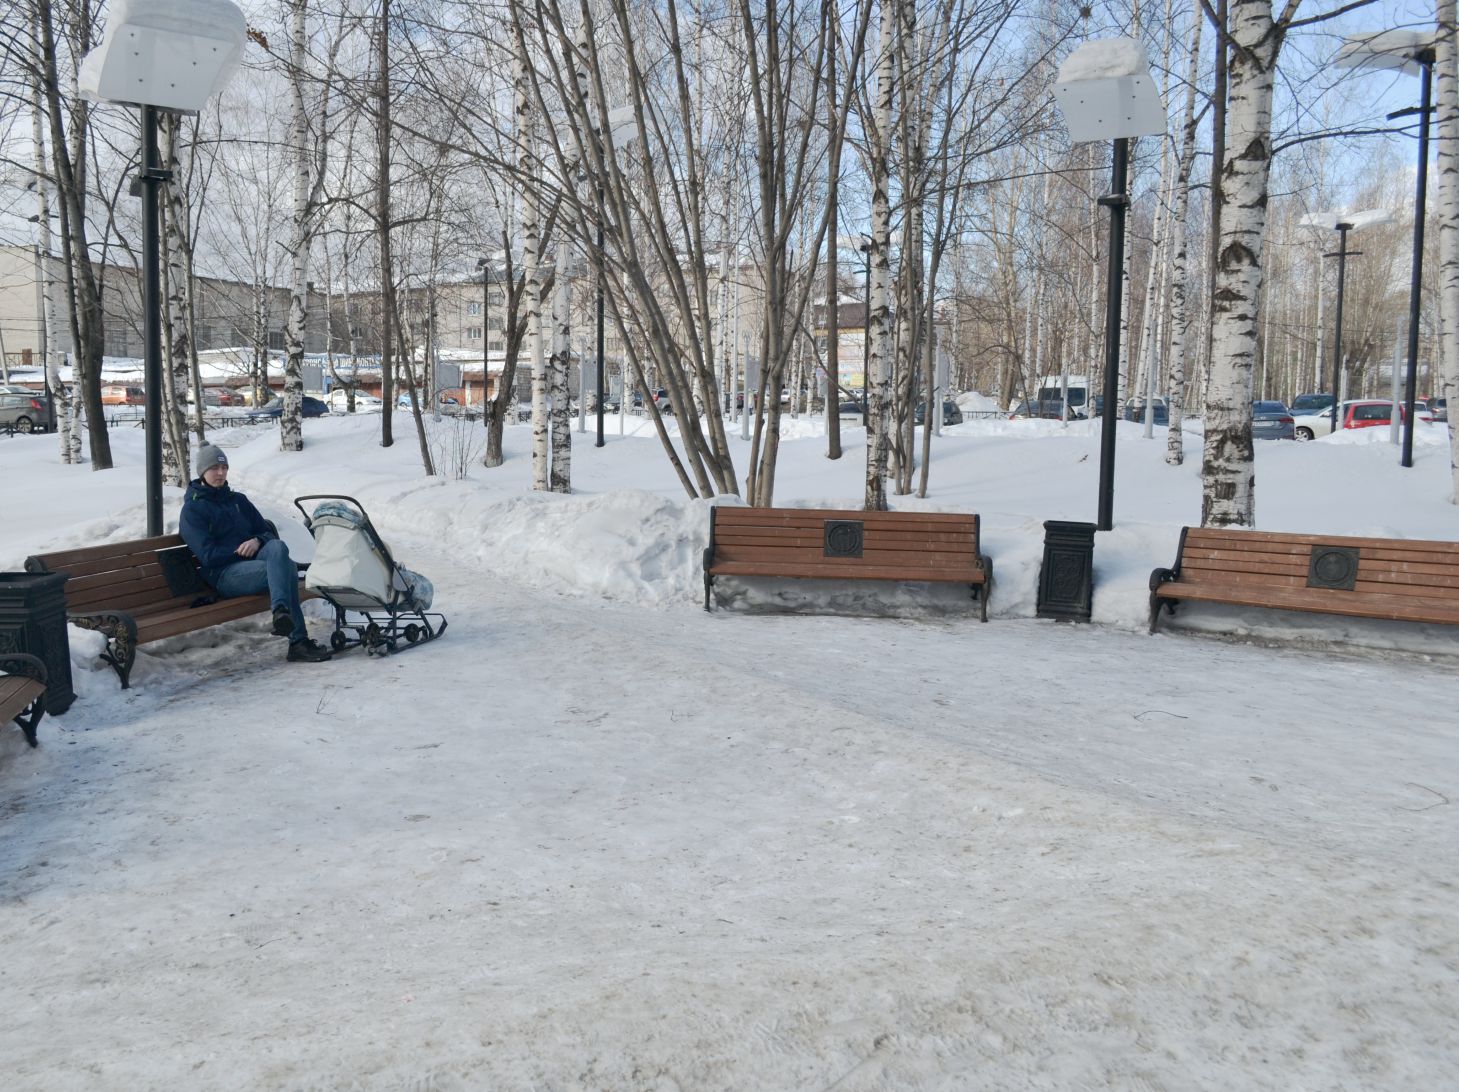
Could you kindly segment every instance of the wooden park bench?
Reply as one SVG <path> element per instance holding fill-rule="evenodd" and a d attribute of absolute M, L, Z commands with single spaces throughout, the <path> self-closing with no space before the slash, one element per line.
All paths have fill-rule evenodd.
<path fill-rule="evenodd" d="M 47 683 L 47 671 L 43 661 L 31 655 L 14 652 L 0 654 L 0 724 L 13 719 L 21 728 L 30 747 L 37 747 L 37 727 L 45 711 L 45 694 Z"/>
<path fill-rule="evenodd" d="M 1150 633 L 1155 631 L 1162 606 L 1172 614 L 1180 601 L 1200 601 L 1413 622 L 1459 624 L 1459 542 L 1350 537 L 1183 527 L 1175 566 L 1155 569 L 1150 578 Z"/>
<path fill-rule="evenodd" d="M 203 581 L 197 560 L 179 535 L 167 535 L 33 556 L 25 561 L 28 573 L 66 573 L 64 591 L 69 623 L 105 634 L 108 643 L 101 657 L 114 668 L 125 690 L 138 646 L 269 611 L 268 593 L 223 599 Z M 314 598 L 314 593 L 301 588 L 301 598 Z"/>
<path fill-rule="evenodd" d="M 706 610 L 711 610 L 713 581 L 720 576 L 955 583 L 969 585 L 980 604 L 982 621 L 987 621 L 987 600 L 992 577 L 992 563 L 979 549 L 979 517 L 975 514 L 894 511 L 882 512 L 716 506 L 711 508 L 710 542 L 702 557 Z"/>

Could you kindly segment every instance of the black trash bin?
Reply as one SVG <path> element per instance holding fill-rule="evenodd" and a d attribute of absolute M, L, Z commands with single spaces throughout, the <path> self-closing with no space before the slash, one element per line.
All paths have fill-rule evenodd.
<path fill-rule="evenodd" d="M 66 574 L 36 574 L 4 571 L 0 576 L 0 652 L 24 652 L 39 658 L 47 667 L 46 713 L 57 716 L 67 711 L 75 698 L 72 682 L 64 593 Z"/>
<path fill-rule="evenodd" d="M 1086 622 L 1090 620 L 1092 609 L 1092 560 L 1095 526 L 1093 522 L 1045 521 L 1045 543 L 1038 590 L 1037 617 Z"/>

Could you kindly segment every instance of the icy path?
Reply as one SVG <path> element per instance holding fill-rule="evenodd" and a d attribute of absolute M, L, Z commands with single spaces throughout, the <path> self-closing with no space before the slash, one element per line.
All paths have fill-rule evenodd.
<path fill-rule="evenodd" d="M 149 659 L 127 695 L 97 686 L 66 718 L 45 723 L 41 751 L 0 753 L 7 812 L 0 867 L 0 990 L 7 1015 L 0 1036 L 7 1089 L 500 1089 L 1439 1088 L 1459 1074 L 1456 891 L 1459 687 L 1451 663 L 1307 653 L 1022 621 L 937 623 L 643 610 L 486 583 L 414 548 L 401 554 L 432 577 L 452 627 L 441 642 L 379 662 L 354 653 L 320 667 L 278 663 L 279 644 L 246 629 Z"/>

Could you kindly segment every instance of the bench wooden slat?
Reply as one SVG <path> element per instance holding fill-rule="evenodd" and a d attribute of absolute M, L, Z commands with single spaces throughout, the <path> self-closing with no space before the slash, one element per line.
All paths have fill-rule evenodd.
<path fill-rule="evenodd" d="M 45 691 L 47 685 L 35 679 L 7 674 L 0 676 L 0 723 L 8 722 L 18 713 L 25 709 L 34 699 Z"/>
<path fill-rule="evenodd" d="M 1161 607 L 1180 601 L 1203 601 L 1410 622 L 1459 624 L 1459 543 L 1430 540 L 1388 540 L 1369 537 L 1312 535 L 1227 529 L 1184 529 L 1174 568 L 1155 570 L 1151 577 L 1151 632 L 1156 628 Z M 1318 546 L 1356 550 L 1357 562 L 1352 589 L 1308 587 L 1311 556 Z"/>
<path fill-rule="evenodd" d="M 86 565 L 109 558 L 122 558 L 134 555 L 155 554 L 158 550 L 184 545 L 181 535 L 173 534 L 56 552 L 37 556 L 34 560 L 44 561 L 46 571 L 54 572 L 65 571 L 69 565 Z"/>
<path fill-rule="evenodd" d="M 1390 596 L 1325 590 L 1323 596 L 1284 594 L 1278 591 L 1246 594 L 1241 590 L 1229 588 L 1210 588 L 1169 585 L 1161 593 L 1169 598 L 1218 602 L 1242 606 L 1260 606 L 1301 611 L 1409 621 L 1459 624 L 1459 606 L 1422 601 L 1401 601 Z"/>
<path fill-rule="evenodd" d="M 718 507 L 712 512 L 712 540 L 704 564 L 706 610 L 711 607 L 711 585 L 716 576 L 955 583 L 971 586 L 980 600 L 984 621 L 990 565 L 979 552 L 979 519 L 970 513 L 868 512 L 853 510 L 740 508 Z M 861 526 L 860 556 L 826 556 L 826 526 L 829 520 L 855 522 Z"/>
<path fill-rule="evenodd" d="M 908 566 L 887 567 L 867 566 L 844 567 L 782 563 L 731 562 L 715 568 L 715 575 L 750 576 L 820 579 L 867 579 L 883 581 L 977 584 L 984 582 L 984 571 L 970 567 L 959 570 L 944 568 L 915 568 Z"/>

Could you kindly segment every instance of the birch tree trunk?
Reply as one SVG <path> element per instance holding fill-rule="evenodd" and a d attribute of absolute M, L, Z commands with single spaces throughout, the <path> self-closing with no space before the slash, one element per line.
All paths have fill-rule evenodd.
<path fill-rule="evenodd" d="M 1233 47 L 1230 60 L 1225 152 L 1221 175 L 1224 204 L 1217 262 L 1216 288 L 1212 302 L 1212 357 L 1206 385 L 1202 526 L 1253 526 L 1255 521 L 1255 482 L 1251 425 L 1252 379 L 1256 351 L 1270 161 L 1271 108 L 1275 66 L 1282 39 L 1282 29 L 1273 22 L 1271 0 L 1232 0 L 1230 37 Z"/>
<path fill-rule="evenodd" d="M 889 257 L 891 210 L 889 189 L 892 128 L 893 71 L 892 66 L 893 35 L 896 22 L 896 0 L 880 0 L 880 36 L 869 160 L 872 186 L 872 217 L 869 250 L 871 270 L 871 296 L 867 332 L 870 341 L 868 374 L 864 377 L 867 401 L 866 425 L 867 447 L 864 506 L 867 511 L 887 510 L 885 479 L 887 471 L 890 384 L 889 353 Z"/>
<path fill-rule="evenodd" d="M 1187 335 L 1188 328 L 1187 297 L 1188 256 L 1187 251 L 1187 221 L 1191 172 L 1194 164 L 1197 129 L 1195 110 L 1195 93 L 1199 69 L 1201 33 L 1204 16 L 1198 0 L 1193 5 L 1193 31 L 1187 75 L 1182 141 L 1178 158 L 1175 199 L 1171 222 L 1171 322 L 1168 424 L 1166 462 L 1176 467 L 1184 462 L 1182 423 L 1185 406 Z"/>
<path fill-rule="evenodd" d="M 380 331 L 382 398 L 381 447 L 393 446 L 393 408 L 395 399 L 391 356 L 393 349 L 393 327 L 396 310 L 391 233 L 393 220 L 390 168 L 391 164 L 391 120 L 389 58 L 389 0 L 381 0 L 377 47 L 378 85 L 376 102 L 377 126 L 376 226 L 379 247 L 381 312 Z"/>
<path fill-rule="evenodd" d="M 60 230 L 66 245 L 66 290 L 70 314 L 77 397 L 86 418 L 92 470 L 111 469 L 113 465 L 108 431 L 100 400 L 104 316 L 89 247 L 85 211 L 86 157 L 89 107 L 75 92 L 75 73 L 73 67 L 68 80 L 70 95 L 70 143 L 62 120 L 67 117 L 60 92 L 52 5 L 51 0 L 35 0 L 38 13 L 40 68 L 50 132 L 56 194 L 61 217 Z M 91 48 L 89 16 L 82 12 L 82 22 L 71 42 L 73 51 Z"/>
<path fill-rule="evenodd" d="M 1439 215 L 1439 252 L 1441 389 L 1449 408 L 1449 430 L 1452 488 L 1450 502 L 1459 505 L 1459 424 L 1453 416 L 1459 394 L 1459 40 L 1459 26 L 1455 0 L 1436 0 L 1437 35 L 1435 68 L 1437 116 L 1437 180 Z"/>
<path fill-rule="evenodd" d="M 290 300 L 285 326 L 284 404 L 280 418 L 280 450 L 297 452 L 303 449 L 302 424 L 303 381 L 302 371 L 307 311 L 306 295 L 311 238 L 309 120 L 306 110 L 303 85 L 307 44 L 306 16 L 307 0 L 291 0 L 290 11 L 289 81 L 291 109 L 291 153 L 293 157 L 293 203 L 289 249 L 292 268 Z"/>
<path fill-rule="evenodd" d="M 31 87 L 33 162 L 36 186 L 37 244 L 37 273 L 40 281 L 42 326 L 47 387 L 51 393 L 56 414 L 60 459 L 65 465 L 80 462 L 79 434 L 75 428 L 72 392 L 60 381 L 58 347 L 55 336 L 50 223 L 50 169 L 47 163 L 44 93 L 40 74 L 42 70 L 38 13 L 33 9 L 31 13 L 32 50 L 34 62 Z"/>
<path fill-rule="evenodd" d="M 570 392 L 569 375 L 571 362 L 571 286 L 568 274 L 569 245 L 563 237 L 558 243 L 555 274 L 553 319 L 554 341 L 549 383 L 550 405 L 550 443 L 551 451 L 549 485 L 551 492 L 571 493 L 571 451 Z"/>
<path fill-rule="evenodd" d="M 163 258 L 166 367 L 162 405 L 163 479 L 176 486 L 185 488 L 190 478 L 189 440 L 186 417 L 187 400 L 195 354 L 190 325 L 192 270 L 188 207 L 185 197 L 186 180 L 181 169 L 178 150 L 182 117 L 172 111 L 160 112 L 159 152 L 170 179 L 162 186 L 163 214 Z M 203 401 L 201 390 L 196 392 L 198 418 L 202 413 Z"/>

